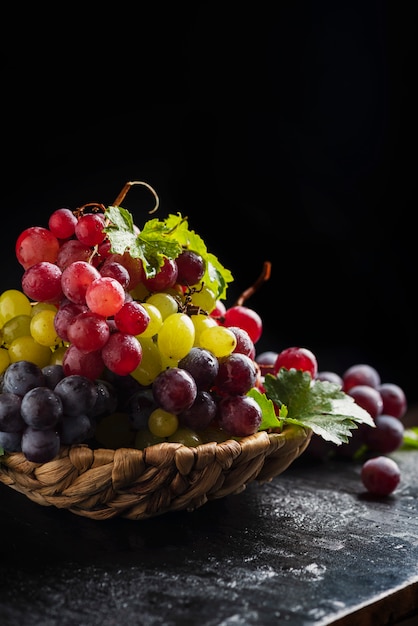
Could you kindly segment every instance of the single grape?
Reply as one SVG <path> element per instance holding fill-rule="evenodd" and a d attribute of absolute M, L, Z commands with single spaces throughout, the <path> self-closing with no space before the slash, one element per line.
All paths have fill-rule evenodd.
<path fill-rule="evenodd" d="M 70 417 L 65 415 L 61 421 L 58 429 L 60 440 L 62 445 L 71 445 L 84 442 L 92 437 L 95 431 L 95 424 L 91 417 L 84 414 Z"/>
<path fill-rule="evenodd" d="M 374 419 L 383 412 L 383 401 L 380 393 L 376 388 L 365 385 L 355 385 L 348 390 L 347 395 L 351 396 L 359 406 L 366 410 L 371 416 Z"/>
<path fill-rule="evenodd" d="M 343 391 L 347 393 L 351 387 L 361 384 L 364 385 L 368 385 L 377 388 L 381 381 L 379 372 L 374 367 L 368 364 L 355 364 L 348 368 L 342 375 L 343 383 Z"/>
<path fill-rule="evenodd" d="M 244 354 L 254 360 L 255 356 L 255 348 L 254 344 L 249 335 L 247 331 L 237 326 L 229 326 L 228 329 L 233 332 L 237 340 L 236 348 L 235 346 L 234 351 L 236 353 L 240 353 Z"/>
<path fill-rule="evenodd" d="M 26 294 L 16 289 L 10 289 L 3 292 L 0 296 L 0 327 L 4 325 L 5 323 L 18 315 L 31 315 L 32 311 L 32 308 L 30 300 Z"/>
<path fill-rule="evenodd" d="M 177 415 L 158 407 L 150 415 L 148 421 L 148 428 L 152 434 L 158 437 L 168 437 L 176 431 L 179 425 L 179 421 Z"/>
<path fill-rule="evenodd" d="M 39 262 L 46 261 L 55 264 L 60 246 L 58 239 L 49 229 L 37 226 L 33 226 L 26 229 L 18 236 L 15 246 L 15 254 L 18 261 L 22 266 L 26 270 L 33 265 Z"/>
<path fill-rule="evenodd" d="M 32 265 L 24 272 L 21 283 L 23 292 L 34 301 L 50 302 L 55 303 L 62 299 L 63 293 L 61 283 L 62 272 L 56 264 L 47 261 L 43 261 Z"/>
<path fill-rule="evenodd" d="M 246 330 L 255 345 L 262 335 L 263 325 L 262 320 L 258 313 L 249 307 L 238 305 L 228 308 L 223 316 L 223 325 L 228 326 L 237 326 Z"/>
<path fill-rule="evenodd" d="M 28 461 L 36 463 L 46 463 L 54 459 L 60 451 L 60 438 L 58 432 L 53 428 L 41 430 L 27 426 L 22 435 L 21 442 L 21 448 L 23 453 Z"/>
<path fill-rule="evenodd" d="M 237 342 L 236 335 L 226 327 L 216 325 L 212 327 L 208 328 L 201 332 L 199 343 L 200 347 L 209 351 L 217 357 L 218 359 L 229 356 L 235 349 Z"/>
<path fill-rule="evenodd" d="M 221 399 L 218 405 L 218 412 L 219 424 L 222 428 L 233 436 L 244 437 L 256 433 L 262 421 L 262 412 L 258 403 L 251 396 L 238 396 L 228 396 Z"/>
<path fill-rule="evenodd" d="M 92 380 L 99 378 L 103 372 L 105 366 L 100 351 L 91 352 L 87 353 L 80 350 L 74 345 L 70 345 L 65 352 L 62 359 L 62 365 L 64 370 L 65 376 L 76 375 L 86 376 L 88 378 Z"/>
<path fill-rule="evenodd" d="M 166 257 L 163 262 L 163 264 L 154 277 L 143 278 L 143 283 L 150 292 L 155 292 L 164 291 L 175 284 L 177 280 L 178 272 L 176 261 Z"/>
<path fill-rule="evenodd" d="M 94 408 L 97 398 L 97 388 L 94 382 L 85 376 L 75 374 L 73 375 L 68 375 L 58 382 L 54 389 L 54 393 L 61 399 L 63 412 L 66 416 L 76 416 L 82 414 L 90 414 Z"/>
<path fill-rule="evenodd" d="M 0 448 L 2 448 L 8 452 L 21 452 L 21 447 L 22 433 L 21 431 L 17 432 L 8 432 L 0 430 Z"/>
<path fill-rule="evenodd" d="M 389 457 L 383 456 L 379 456 L 368 459 L 362 466 L 361 473 L 361 477 L 363 484 L 370 493 L 379 496 L 385 496 L 390 494 L 395 491 L 399 484 L 401 479 L 401 472 L 397 463 Z"/>
<path fill-rule="evenodd" d="M 170 413 L 178 414 L 188 409 L 196 399 L 197 389 L 196 383 L 190 373 L 183 369 L 178 367 L 173 367 L 167 369 L 160 373 L 154 381 L 152 386 L 153 396 L 155 401 L 159 407 Z"/>
<path fill-rule="evenodd" d="M 32 316 L 30 324 L 30 333 L 34 340 L 43 346 L 52 347 L 59 345 L 63 340 L 57 334 L 55 326 L 55 318 L 56 312 L 53 310 L 42 310 Z"/>
<path fill-rule="evenodd" d="M 1 334 L 2 342 L 3 346 L 7 347 L 17 338 L 23 336 L 27 336 L 31 335 L 30 327 L 32 316 L 24 314 L 26 315 L 21 314 L 14 317 L 9 320 L 5 323 L 1 329 Z"/>
<path fill-rule="evenodd" d="M 75 226 L 75 237 L 84 244 L 92 247 L 103 242 L 105 235 L 104 229 L 105 225 L 105 219 L 103 214 L 99 213 L 85 213 L 79 217 Z"/>
<path fill-rule="evenodd" d="M 142 357 L 142 348 L 138 339 L 135 336 L 118 331 L 111 334 L 107 342 L 101 350 L 101 356 L 106 367 L 113 372 L 120 375 L 126 375 L 130 374 L 140 365 Z"/>
<path fill-rule="evenodd" d="M 7 432 L 22 432 L 26 425 L 21 415 L 20 410 L 22 400 L 22 396 L 9 392 L 0 393 L 0 431 Z"/>
<path fill-rule="evenodd" d="M 120 282 L 116 279 L 111 277 L 100 275 L 88 285 L 85 295 L 85 300 L 88 307 L 93 312 L 104 317 L 113 317 L 121 308 L 125 301 L 125 291 Z"/>
<path fill-rule="evenodd" d="M 193 378 L 199 390 L 209 390 L 215 380 L 219 370 L 219 361 L 211 352 L 203 348 L 193 346 L 186 356 L 179 360 L 178 365 L 179 367 L 188 371 Z"/>
<path fill-rule="evenodd" d="M 138 381 L 141 385 L 146 386 L 151 385 L 154 380 L 163 369 L 162 365 L 161 354 L 155 341 L 150 337 L 138 336 L 138 341 L 140 342 L 142 351 L 142 357 L 139 365 L 131 372 L 131 376 Z"/>
<path fill-rule="evenodd" d="M 179 421 L 181 425 L 189 428 L 195 431 L 203 430 L 207 428 L 212 421 L 216 417 L 217 411 L 217 404 L 214 398 L 208 391 L 199 390 L 192 405 L 187 409 L 179 414 Z"/>
<path fill-rule="evenodd" d="M 130 281 L 130 277 L 128 271 L 122 264 L 115 261 L 111 261 L 104 264 L 99 270 L 101 276 L 106 277 L 110 277 L 118 281 L 124 289 L 127 289 Z"/>
<path fill-rule="evenodd" d="M 90 247 L 75 239 L 69 239 L 61 244 L 56 261 L 56 265 L 63 271 L 73 263 L 79 261 L 88 262 L 91 257 L 92 252 Z"/>
<path fill-rule="evenodd" d="M 200 346 L 200 336 L 202 332 L 208 328 L 211 328 L 218 325 L 217 321 L 209 315 L 200 313 L 198 314 L 191 314 L 190 317 L 194 326 L 195 331 L 195 335 L 194 346 Z"/>
<path fill-rule="evenodd" d="M 98 379 L 94 381 L 96 389 L 96 399 L 92 408 L 88 413 L 89 417 L 98 418 L 106 414 L 110 414 L 116 411 L 118 407 L 118 400 L 117 391 L 114 385 L 108 381 L 102 379 Z"/>
<path fill-rule="evenodd" d="M 366 443 L 368 447 L 373 453 L 386 454 L 396 451 L 403 443 L 404 427 L 403 423 L 397 418 L 393 416 L 381 414 L 374 419 L 376 427 L 374 428 L 369 428 L 365 434 Z"/>
<path fill-rule="evenodd" d="M 193 323 L 188 315 L 181 313 L 176 313 L 167 317 L 163 322 L 161 327 L 158 332 L 157 344 L 162 355 L 168 359 L 179 360 L 187 354 L 193 346 L 195 337 L 195 333 Z"/>
<path fill-rule="evenodd" d="M 142 332 L 138 334 L 138 339 L 145 338 L 149 338 L 153 337 L 157 335 L 162 326 L 163 322 L 163 318 L 161 313 L 159 309 L 154 305 L 147 302 L 143 302 L 142 305 L 149 317 L 149 321 L 147 327 Z"/>
<path fill-rule="evenodd" d="M 203 258 L 198 254 L 192 250 L 186 249 L 175 260 L 178 270 L 177 282 L 182 285 L 189 286 L 196 285 L 203 278 L 205 271 L 205 264 Z"/>
<path fill-rule="evenodd" d="M 290 347 L 281 351 L 277 356 L 274 367 L 274 374 L 278 373 L 281 367 L 283 367 L 288 370 L 293 369 L 309 372 L 313 379 L 316 378 L 318 367 L 316 356 L 309 349 L 301 347 Z"/>
<path fill-rule="evenodd" d="M 3 393 L 13 393 L 22 397 L 31 389 L 38 386 L 44 386 L 45 382 L 45 377 L 42 371 L 42 369 L 32 362 L 24 360 L 20 360 L 10 364 L 10 366 L 4 371 L 2 389 Z"/>
<path fill-rule="evenodd" d="M 50 363 L 51 355 L 52 353 L 50 347 L 41 345 L 31 336 L 23 336 L 15 339 L 10 345 L 8 351 L 11 363 L 24 360 L 32 362 L 41 368 Z"/>
<path fill-rule="evenodd" d="M 192 290 L 190 297 L 191 304 L 195 307 L 197 307 L 209 315 L 213 310 L 216 304 L 216 297 L 212 289 L 205 285 L 199 286 L 199 288 Z"/>
<path fill-rule="evenodd" d="M 339 385 L 342 389 L 343 385 L 343 382 L 342 378 L 337 372 L 325 370 L 324 370 L 317 372 L 316 378 L 317 380 L 322 381 L 330 382 Z"/>
<path fill-rule="evenodd" d="M 259 367 L 261 376 L 264 376 L 269 373 L 274 375 L 274 366 L 279 352 L 268 350 L 255 355 L 255 360 Z"/>
<path fill-rule="evenodd" d="M 155 306 L 160 311 L 163 321 L 170 315 L 178 312 L 178 303 L 174 296 L 166 292 L 156 292 L 147 297 L 146 303 Z"/>
<path fill-rule="evenodd" d="M 54 211 L 50 216 L 48 222 L 48 229 L 59 239 L 64 240 L 74 236 L 77 219 L 73 212 L 67 208 L 61 208 Z"/>
<path fill-rule="evenodd" d="M 382 413 L 396 417 L 399 419 L 403 418 L 407 409 L 407 399 L 404 391 L 399 385 L 392 383 L 384 383 L 377 386 L 377 388 L 382 398 L 383 404 Z"/>
<path fill-rule="evenodd" d="M 152 389 L 149 388 L 145 389 L 141 389 L 137 391 L 129 398 L 126 409 L 129 417 L 130 422 L 135 430 L 143 429 L 147 427 L 150 414 L 157 408 L 153 395 Z"/>
<path fill-rule="evenodd" d="M 244 395 L 255 385 L 257 377 L 257 372 L 256 367 L 251 358 L 244 354 L 234 352 L 220 361 L 218 373 L 214 382 L 215 387 L 223 394 L 234 395 Z"/>
<path fill-rule="evenodd" d="M 117 328 L 122 332 L 134 335 L 140 335 L 146 330 L 150 321 L 150 317 L 148 312 L 142 304 L 134 300 L 129 302 L 125 302 L 121 308 L 114 314 L 114 320 Z"/>
<path fill-rule="evenodd" d="M 166 438 L 168 442 L 180 443 L 185 446 L 191 447 L 195 447 L 203 443 L 202 439 L 196 431 L 189 427 L 183 426 L 179 426 L 175 432 L 171 435 Z"/>
<path fill-rule="evenodd" d="M 23 419 L 28 426 L 42 430 L 48 429 L 56 426 L 63 414 L 63 406 L 60 396 L 47 387 L 41 386 L 29 390 L 22 398 L 21 407 L 21 415 Z"/>
<path fill-rule="evenodd" d="M 66 333 L 69 341 L 73 344 L 80 350 L 86 352 L 99 351 L 105 346 L 110 336 L 109 326 L 106 321 L 102 316 L 90 311 L 79 314 L 72 319 L 68 325 Z"/>
<path fill-rule="evenodd" d="M 145 273 L 141 259 L 133 257 L 129 254 L 129 251 L 126 251 L 122 254 L 111 253 L 106 259 L 102 267 L 103 268 L 105 264 L 112 262 L 119 262 L 128 272 L 130 277 L 129 284 L 124 288 L 128 291 L 131 291 L 145 279 Z"/>
<path fill-rule="evenodd" d="M 45 380 L 44 385 L 48 387 L 53 390 L 57 384 L 64 376 L 64 372 L 62 364 L 50 364 L 43 367 L 42 370 Z"/>

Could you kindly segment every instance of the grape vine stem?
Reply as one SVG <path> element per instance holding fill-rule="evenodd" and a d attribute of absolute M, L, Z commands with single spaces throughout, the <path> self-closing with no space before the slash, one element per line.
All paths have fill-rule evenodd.
<path fill-rule="evenodd" d="M 143 181 L 131 181 L 126 183 L 118 195 L 114 202 L 114 206 L 119 207 L 121 203 L 122 203 L 131 187 L 135 185 L 140 185 L 144 186 L 150 190 L 153 195 L 155 199 L 155 205 L 153 209 L 149 211 L 149 215 L 153 213 L 159 208 L 159 198 L 156 192 L 152 186 L 147 183 Z"/>
<path fill-rule="evenodd" d="M 241 293 L 235 304 L 237 306 L 242 306 L 246 300 L 250 297 L 270 278 L 271 272 L 271 262 L 265 261 L 263 265 L 263 268 L 261 273 L 253 285 L 252 285 Z"/>

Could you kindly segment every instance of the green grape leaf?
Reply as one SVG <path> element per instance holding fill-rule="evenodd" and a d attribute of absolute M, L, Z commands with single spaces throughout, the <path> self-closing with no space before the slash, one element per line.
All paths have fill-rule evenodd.
<path fill-rule="evenodd" d="M 312 380 L 309 373 L 294 369 L 288 370 L 281 368 L 276 376 L 267 373 L 264 382 L 266 395 L 279 409 L 278 422 L 282 424 L 289 423 L 307 427 L 327 441 L 337 444 L 348 443 L 348 438 L 352 435 L 351 430 L 358 428 L 358 424 L 365 424 L 375 428 L 374 421 L 368 412 L 355 403 L 354 399 L 342 391 L 339 385 L 326 381 Z M 271 415 L 267 419 L 271 419 Z"/>
<path fill-rule="evenodd" d="M 170 214 L 163 221 L 156 218 L 148 220 L 140 230 L 136 228 L 131 213 L 122 207 L 109 206 L 106 210 L 107 225 L 105 229 L 111 244 L 112 252 L 122 254 L 127 250 L 132 257 L 142 259 L 145 273 L 147 277 L 153 277 L 163 265 L 165 258 L 174 259 L 185 249 L 190 249 L 202 256 L 205 263 L 205 273 L 202 280 L 207 287 L 214 293 L 215 299 L 225 299 L 228 284 L 233 281 L 232 273 L 223 266 L 213 254 L 209 253 L 203 239 L 193 231 L 189 229 L 188 220 L 180 214 L 175 215 Z"/>

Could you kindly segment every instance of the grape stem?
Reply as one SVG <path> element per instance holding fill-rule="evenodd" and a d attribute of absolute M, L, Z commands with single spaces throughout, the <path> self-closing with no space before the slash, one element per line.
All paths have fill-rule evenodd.
<path fill-rule="evenodd" d="M 246 300 L 250 297 L 270 278 L 271 272 L 271 262 L 265 261 L 263 265 L 263 269 L 260 275 L 253 285 L 252 285 L 241 293 L 235 304 L 237 306 L 242 306 Z"/>
<path fill-rule="evenodd" d="M 153 213 L 158 209 L 159 205 L 159 198 L 156 192 L 152 186 L 147 183 L 143 181 L 131 181 L 126 183 L 118 195 L 114 202 L 114 206 L 119 207 L 125 198 L 128 192 L 133 185 L 142 185 L 146 187 L 150 190 L 153 195 L 155 199 L 155 205 L 153 209 L 149 211 L 149 215 Z"/>

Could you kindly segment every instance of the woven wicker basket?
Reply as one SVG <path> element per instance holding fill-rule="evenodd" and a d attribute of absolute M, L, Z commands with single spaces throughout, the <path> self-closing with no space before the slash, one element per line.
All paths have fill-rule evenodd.
<path fill-rule="evenodd" d="M 238 441 L 234 439 L 219 443 L 207 443 L 193 448 L 176 443 L 162 443 L 140 450 L 131 448 L 107 449 L 91 449 L 85 444 L 62 447 L 58 456 L 50 462 L 40 464 L 27 461 L 23 453 L 9 453 L 0 458 L 0 481 L 41 505 L 66 509 L 75 514 L 97 520 L 104 520 L 118 516 L 134 520 L 146 519 L 171 511 L 196 509 L 211 500 L 239 493 L 252 481 L 267 482 L 283 472 L 308 446 L 312 432 L 308 429 L 287 425 L 281 433 L 259 432 Z"/>

